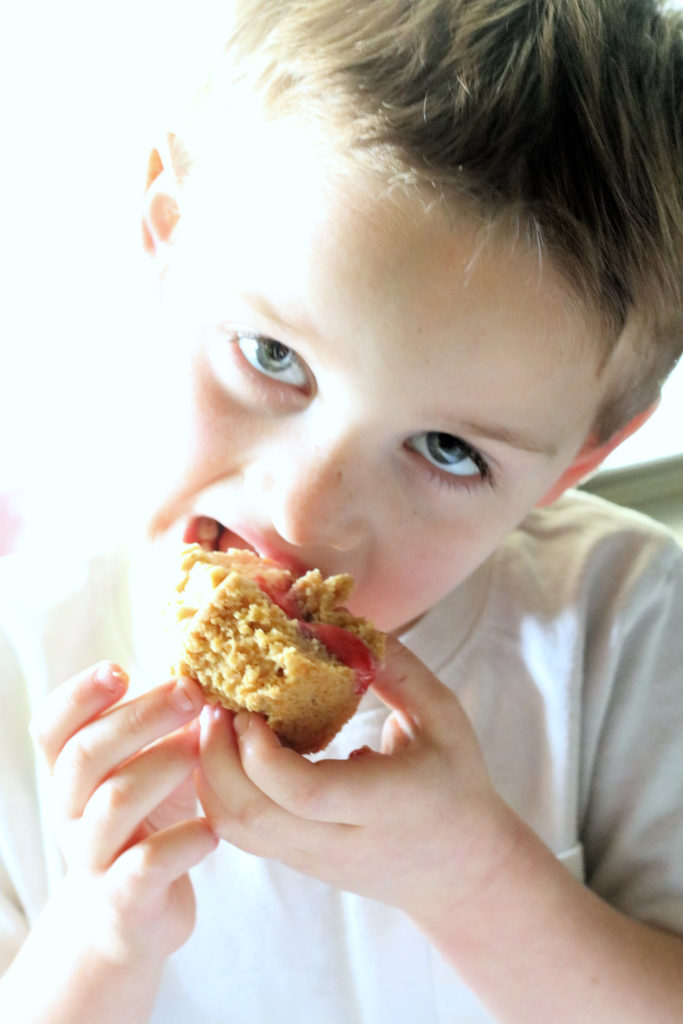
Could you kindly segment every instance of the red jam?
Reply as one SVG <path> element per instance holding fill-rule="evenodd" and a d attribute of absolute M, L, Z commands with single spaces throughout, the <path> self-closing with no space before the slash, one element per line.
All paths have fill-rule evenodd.
<path fill-rule="evenodd" d="M 299 628 L 303 634 L 313 636 L 325 646 L 329 653 L 356 673 L 355 691 L 360 695 L 364 694 L 375 679 L 376 671 L 376 663 L 371 651 L 363 641 L 350 631 L 335 625 L 300 620 Z"/>
<path fill-rule="evenodd" d="M 290 586 L 283 583 L 281 587 L 276 587 L 272 581 L 267 581 L 260 576 L 254 576 L 255 581 L 260 588 L 289 618 L 299 620 L 301 617 L 301 609 L 295 595 L 292 594 Z"/>
<path fill-rule="evenodd" d="M 355 672 L 356 678 L 355 692 L 360 695 L 364 694 L 376 678 L 376 661 L 371 651 L 361 639 L 347 629 L 331 624 L 307 621 L 301 617 L 301 609 L 290 588 L 277 588 L 258 576 L 255 581 L 266 595 L 290 618 L 298 621 L 299 628 L 302 634 L 316 639 L 321 642 L 332 656 Z"/>

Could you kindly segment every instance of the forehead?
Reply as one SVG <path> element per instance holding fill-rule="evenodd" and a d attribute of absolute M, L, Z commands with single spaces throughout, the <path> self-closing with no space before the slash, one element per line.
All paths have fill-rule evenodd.
<path fill-rule="evenodd" d="M 279 242 L 284 239 L 293 266 L 319 265 L 319 255 L 328 239 L 339 252 L 365 252 L 368 269 L 372 260 L 381 268 L 398 261 L 398 248 L 402 262 L 411 250 L 410 271 L 428 262 L 436 244 L 441 259 L 450 249 L 449 262 L 456 274 L 469 276 L 483 254 L 488 262 L 498 262 L 502 270 L 523 263 L 527 286 L 544 294 L 569 315 L 586 314 L 545 255 L 523 241 L 516 226 L 505 236 L 502 230 L 488 232 L 463 208 L 448 208 L 425 190 L 403 190 L 399 183 L 390 187 L 381 167 L 373 174 L 366 162 L 357 161 L 350 153 L 340 153 L 329 139 L 292 116 L 271 121 L 255 106 L 249 106 L 227 130 L 213 134 L 210 144 L 202 146 L 198 169 L 190 175 L 182 193 L 183 235 L 194 260 L 200 257 L 205 265 L 214 258 L 219 266 L 229 260 L 245 269 L 253 263 L 266 270 L 271 252 L 275 261 Z"/>
<path fill-rule="evenodd" d="M 599 323 L 581 305 L 548 260 L 519 238 L 486 232 L 466 211 L 448 208 L 423 194 L 392 190 L 362 169 L 353 167 L 313 132 L 295 120 L 264 121 L 254 120 L 248 132 L 216 146 L 189 181 L 183 200 L 183 229 L 177 263 L 206 317 L 221 317 L 239 296 L 262 296 L 287 321 L 344 346 L 368 343 L 384 358 L 377 338 L 390 339 L 396 353 L 401 352 L 409 372 L 423 373 L 430 362 L 443 364 L 450 351 L 459 362 L 476 357 L 485 374 L 504 366 L 509 391 L 520 393 L 520 402 L 528 401 L 529 372 L 536 388 L 540 378 L 550 407 L 555 387 L 564 388 L 568 377 L 579 382 L 576 416 L 593 415 L 599 399 Z"/>

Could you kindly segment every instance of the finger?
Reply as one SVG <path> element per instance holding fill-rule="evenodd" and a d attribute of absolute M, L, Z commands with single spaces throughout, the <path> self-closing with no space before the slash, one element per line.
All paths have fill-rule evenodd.
<path fill-rule="evenodd" d="M 117 859 L 108 872 L 108 879 L 116 898 L 119 910 L 124 912 L 128 907 L 132 913 L 138 913 L 143 905 L 148 908 L 150 901 L 164 896 L 168 887 L 199 863 L 216 848 L 219 840 L 204 818 L 197 818 L 173 825 L 164 831 L 154 833 L 128 849 Z"/>
<path fill-rule="evenodd" d="M 64 745 L 77 731 L 120 699 L 127 689 L 128 677 L 124 670 L 114 662 L 104 661 L 85 670 L 58 688 L 49 695 L 31 722 L 30 732 L 51 769 Z"/>
<path fill-rule="evenodd" d="M 190 776 L 198 761 L 198 738 L 186 732 L 176 734 L 159 742 L 128 762 L 106 779 L 93 795 L 83 813 L 84 840 L 89 866 L 97 870 L 108 867 L 156 808 Z"/>
<path fill-rule="evenodd" d="M 386 660 L 372 686 L 374 693 L 399 716 L 399 724 L 408 736 L 414 736 L 419 732 L 425 732 L 433 736 L 447 739 L 452 736 L 454 724 L 459 727 L 460 721 L 465 715 L 455 695 L 406 647 L 393 636 L 387 635 Z"/>
<path fill-rule="evenodd" d="M 147 815 L 146 820 L 153 831 L 160 831 L 173 825 L 180 821 L 186 820 L 196 815 L 197 801 L 197 793 L 193 775 L 189 776 L 158 805 L 152 812 Z"/>
<path fill-rule="evenodd" d="M 241 764 L 237 740 L 229 714 L 218 708 L 207 709 L 201 722 L 200 749 L 200 770 L 197 774 L 197 788 L 202 805 L 210 823 L 222 838 L 250 853 L 279 859 L 300 871 L 311 871 L 312 860 L 327 842 L 334 841 L 340 826 L 302 820 L 273 802 L 247 777 Z"/>
<path fill-rule="evenodd" d="M 400 751 L 409 749 L 415 740 L 414 728 L 413 723 L 398 711 L 393 711 L 387 718 L 383 724 L 381 738 L 381 752 L 386 755 L 396 754 Z"/>
<path fill-rule="evenodd" d="M 120 705 L 88 724 L 67 742 L 56 762 L 53 777 L 64 815 L 71 818 L 79 817 L 97 787 L 116 767 L 151 743 L 186 724 L 198 715 L 204 702 L 204 695 L 194 680 L 183 678 L 170 681 L 133 700 Z"/>
<path fill-rule="evenodd" d="M 237 734 L 242 766 L 248 779 L 275 804 L 298 818 L 313 822 L 360 825 L 375 817 L 377 808 L 394 777 L 394 767 L 388 757 L 370 750 L 348 760 L 323 760 L 312 762 L 283 746 L 258 715 L 241 714 L 236 717 L 234 727 Z"/>
<path fill-rule="evenodd" d="M 233 726 L 233 714 L 219 705 L 205 707 L 200 719 L 200 769 L 197 775 L 197 787 L 200 800 L 209 821 L 219 832 L 222 837 L 241 845 L 235 840 L 240 824 L 256 819 L 272 809 L 271 803 L 245 775 L 241 764 L 237 739 Z M 230 836 L 225 832 L 229 826 Z"/>

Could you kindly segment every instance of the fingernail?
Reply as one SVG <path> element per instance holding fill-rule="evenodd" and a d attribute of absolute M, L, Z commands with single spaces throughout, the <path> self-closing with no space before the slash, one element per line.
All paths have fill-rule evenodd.
<path fill-rule="evenodd" d="M 171 692 L 170 698 L 176 709 L 182 713 L 188 713 L 194 711 L 198 711 L 202 705 L 201 699 L 194 689 L 191 690 L 187 687 L 192 685 L 189 680 L 179 679 Z"/>
<path fill-rule="evenodd" d="M 129 678 L 126 672 L 118 666 L 106 663 L 98 667 L 94 675 L 94 680 L 104 689 L 110 693 L 117 693 L 122 691 L 128 684 Z"/>

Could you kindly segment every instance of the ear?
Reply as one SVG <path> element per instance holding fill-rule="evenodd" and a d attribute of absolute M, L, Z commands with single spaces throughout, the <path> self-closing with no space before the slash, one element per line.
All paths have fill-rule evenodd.
<path fill-rule="evenodd" d="M 172 242 L 173 232 L 180 216 L 179 196 L 182 183 L 190 168 L 190 162 L 188 153 L 176 136 L 169 132 L 160 145 L 151 151 L 148 162 L 142 220 L 142 236 L 144 249 L 152 256 L 161 257 Z"/>
<path fill-rule="evenodd" d="M 538 502 L 538 506 L 546 506 L 558 499 L 566 490 L 578 484 L 589 476 L 598 468 L 611 452 L 632 435 L 652 416 L 659 404 L 658 400 L 646 409 L 632 418 L 625 426 L 621 428 L 606 442 L 598 442 L 589 437 L 580 450 L 571 465 L 567 468 L 548 493 Z"/>

